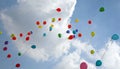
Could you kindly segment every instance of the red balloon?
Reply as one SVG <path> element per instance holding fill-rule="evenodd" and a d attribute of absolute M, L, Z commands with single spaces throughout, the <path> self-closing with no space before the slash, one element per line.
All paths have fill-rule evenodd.
<path fill-rule="evenodd" d="M 16 67 L 19 68 L 20 66 L 19 62 L 18 64 L 17 62 Z"/>
<path fill-rule="evenodd" d="M 24 35 L 21 33 L 18 35 L 21 37 Z"/>
<path fill-rule="evenodd" d="M 45 21 L 43 21 L 43 25 L 46 25 L 48 23 Z"/>
<path fill-rule="evenodd" d="M 40 22 L 38 21 L 36 21 L 36 25 L 40 25 Z"/>
<path fill-rule="evenodd" d="M 88 66 L 87 65 L 85 62 L 82 62 L 80 65 L 80 69 L 87 69 Z"/>
<path fill-rule="evenodd" d="M 92 24 L 92 21 L 90 20 L 89 19 L 88 24 Z"/>
<path fill-rule="evenodd" d="M 11 58 L 11 54 L 9 54 L 8 53 L 7 58 Z"/>
<path fill-rule="evenodd" d="M 69 23 L 68 28 L 70 29 L 72 27 Z"/>
<path fill-rule="evenodd" d="M 28 32 L 27 35 L 31 35 L 31 32 Z"/>
<path fill-rule="evenodd" d="M 16 40 L 17 39 L 14 35 L 14 37 L 12 37 L 12 40 Z"/>
<path fill-rule="evenodd" d="M 57 8 L 56 10 L 57 12 L 61 12 L 61 8 Z"/>
<path fill-rule="evenodd" d="M 82 33 L 78 33 L 78 37 L 82 37 Z"/>
<path fill-rule="evenodd" d="M 70 40 L 72 40 L 74 37 L 74 35 L 71 35 L 67 38 Z"/>
<path fill-rule="evenodd" d="M 7 51 L 7 47 L 5 47 L 4 46 L 3 51 Z"/>
<path fill-rule="evenodd" d="M 58 18 L 58 21 L 61 21 L 61 18 Z"/>
<path fill-rule="evenodd" d="M 26 37 L 26 41 L 29 41 L 30 37 Z"/>

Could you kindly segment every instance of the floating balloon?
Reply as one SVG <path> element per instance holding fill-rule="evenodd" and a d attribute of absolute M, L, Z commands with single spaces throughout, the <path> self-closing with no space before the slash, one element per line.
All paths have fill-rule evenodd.
<path fill-rule="evenodd" d="M 92 24 L 92 21 L 90 20 L 88 20 L 88 24 Z"/>
<path fill-rule="evenodd" d="M 69 23 L 68 28 L 70 29 L 72 27 Z"/>
<path fill-rule="evenodd" d="M 67 38 L 70 40 L 71 40 L 76 36 L 72 35 L 71 35 Z"/>
<path fill-rule="evenodd" d="M 75 19 L 75 22 L 78 23 L 79 21 L 79 19 Z"/>
<path fill-rule="evenodd" d="M 16 68 L 19 68 L 20 66 L 20 64 L 18 62 L 16 65 Z"/>
<path fill-rule="evenodd" d="M 7 51 L 7 49 L 9 48 L 5 47 L 4 46 L 3 51 Z"/>
<path fill-rule="evenodd" d="M 52 31 L 52 27 L 50 25 L 49 30 L 50 31 Z"/>
<path fill-rule="evenodd" d="M 69 29 L 68 31 L 67 29 L 66 33 L 70 33 Z"/>
<path fill-rule="evenodd" d="M 41 25 L 37 27 L 41 29 L 43 27 Z"/>
<path fill-rule="evenodd" d="M 30 37 L 26 37 L 26 41 L 29 41 L 30 39 Z"/>
<path fill-rule="evenodd" d="M 9 54 L 8 53 L 7 58 L 11 58 L 11 54 Z"/>
<path fill-rule="evenodd" d="M 82 37 L 82 33 L 78 33 L 78 37 Z"/>
<path fill-rule="evenodd" d="M 88 67 L 88 65 L 84 62 L 83 61 L 80 65 L 80 69 L 87 69 Z"/>
<path fill-rule="evenodd" d="M 5 41 L 4 44 L 7 45 L 8 45 L 8 41 Z"/>
<path fill-rule="evenodd" d="M 59 32 L 58 37 L 61 38 L 62 36 L 61 32 L 60 34 Z"/>
<path fill-rule="evenodd" d="M 0 36 L 2 33 L 2 31 L 0 31 Z"/>
<path fill-rule="evenodd" d="M 48 23 L 45 21 L 43 21 L 43 25 L 46 25 Z"/>
<path fill-rule="evenodd" d="M 18 55 L 19 56 L 23 55 L 19 52 Z"/>
<path fill-rule="evenodd" d="M 76 30 L 73 30 L 72 33 L 75 34 L 76 34 Z"/>
<path fill-rule="evenodd" d="M 15 36 L 15 34 L 11 34 L 11 38 Z"/>
<path fill-rule="evenodd" d="M 104 12 L 105 11 L 104 7 L 102 7 L 98 10 L 101 12 Z"/>
<path fill-rule="evenodd" d="M 16 40 L 17 39 L 14 35 L 12 38 L 12 40 Z"/>
<path fill-rule="evenodd" d="M 40 25 L 40 22 L 38 21 L 36 21 L 36 25 Z"/>
<path fill-rule="evenodd" d="M 120 37 L 116 34 L 113 34 L 111 39 L 114 40 L 118 40 L 119 38 Z"/>
<path fill-rule="evenodd" d="M 91 50 L 90 53 L 93 54 L 96 52 L 93 50 Z"/>
<path fill-rule="evenodd" d="M 78 32 L 78 29 L 74 30 L 77 32 Z"/>
<path fill-rule="evenodd" d="M 28 32 L 27 35 L 31 35 L 31 32 Z"/>
<path fill-rule="evenodd" d="M 58 18 L 58 21 L 61 21 L 61 18 Z"/>
<path fill-rule="evenodd" d="M 30 30 L 31 34 L 33 34 L 32 30 L 31 32 Z"/>
<path fill-rule="evenodd" d="M 32 45 L 31 48 L 34 49 L 36 48 L 36 45 Z"/>
<path fill-rule="evenodd" d="M 101 60 L 97 60 L 96 62 L 96 66 L 101 66 L 102 65 L 102 61 Z"/>
<path fill-rule="evenodd" d="M 95 36 L 95 32 L 91 32 L 91 36 L 94 37 Z"/>
<path fill-rule="evenodd" d="M 23 37 L 23 34 L 21 33 L 18 35 L 21 37 Z"/>
<path fill-rule="evenodd" d="M 52 22 L 55 22 L 56 19 L 54 18 L 52 18 Z"/>
<path fill-rule="evenodd" d="M 57 8 L 56 10 L 57 12 L 61 12 L 61 8 Z"/>
<path fill-rule="evenodd" d="M 44 38 L 46 35 L 46 33 L 43 33 Z"/>

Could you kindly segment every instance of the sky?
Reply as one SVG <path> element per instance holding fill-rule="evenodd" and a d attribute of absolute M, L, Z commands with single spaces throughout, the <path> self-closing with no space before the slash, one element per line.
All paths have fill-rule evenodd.
<path fill-rule="evenodd" d="M 120 13 L 120 1 L 118 0 L 86 0 L 71 0 L 67 1 L 61 0 L 51 0 L 47 1 L 43 0 L 9 0 L 11 1 L 5 0 L 0 0 L 0 31 L 2 31 L 2 34 L 0 34 L 0 63 L 0 69 L 81 69 L 80 66 L 82 62 L 85 62 L 87 65 L 87 69 L 120 69 L 120 40 L 112 40 L 111 38 L 113 34 L 117 34 L 119 37 L 120 33 L 119 30 L 120 25 L 119 20 L 120 16 L 119 11 Z M 67 39 L 69 35 L 73 35 L 72 31 L 77 29 L 79 31 L 75 33 L 75 38 L 71 40 Z M 101 60 L 102 61 L 102 65 L 100 66 L 96 66 L 96 62 L 97 60 Z M 17 38 L 17 40 L 12 40 L 10 36 L 11 34 L 15 34 Z M 37 21 L 40 21 L 42 28 L 38 28 L 36 24 Z M 105 11 L 100 13 L 99 9 L 100 7 L 104 7 Z M 27 36 L 29 36 L 31 40 L 27 41 L 25 40 Z M 19 62 L 20 66 L 19 68 L 18 68 L 14 66 Z M 55 26 L 53 28 L 52 26 L 52 31 L 49 30 L 51 24 Z M 58 7 L 62 10 L 59 12 L 55 11 Z M 91 32 L 95 32 L 95 36 L 91 37 Z M 82 37 L 77 37 L 78 33 L 82 33 Z M 30 48 L 33 44 L 37 47 L 34 49 Z M 3 51 L 4 46 L 5 47 L 9 48 L 8 49 L 7 51 Z M 96 51 L 95 52 L 94 54 L 90 54 L 91 49 L 92 50 Z M 11 58 L 7 58 L 8 53 L 9 54 L 13 55 L 12 56 Z M 52 18 L 56 18 L 55 22 L 51 22 Z M 92 24 L 88 24 L 88 20 L 92 20 Z M 34 32 L 30 35 L 26 34 L 30 31 Z M 67 28 L 69 24 L 73 27 L 70 29 Z M 45 20 L 47 23 L 46 25 L 42 24 Z M 21 33 L 23 33 L 23 37 L 18 36 Z M 7 45 L 4 44 L 5 41 L 9 41 Z M 22 55 L 20 56 L 17 55 L 20 51 Z M 79 21 L 77 24 L 75 21 L 77 18 Z M 58 34 L 62 34 L 60 38 L 59 39 Z M 61 18 L 61 21 L 57 21 L 58 18 Z M 69 32 L 71 33 L 66 33 L 67 30 L 71 31 Z M 45 34 L 45 36 L 42 35 Z"/>

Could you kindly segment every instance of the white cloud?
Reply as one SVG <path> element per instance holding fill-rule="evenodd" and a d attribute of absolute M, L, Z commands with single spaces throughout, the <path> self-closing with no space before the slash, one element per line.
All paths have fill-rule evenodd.
<path fill-rule="evenodd" d="M 66 34 L 67 26 L 68 23 L 70 23 L 70 20 L 69 20 L 72 15 L 76 2 L 76 0 L 71 0 L 67 1 L 61 0 L 48 0 L 50 1 L 42 0 L 18 0 L 18 4 L 10 8 L 5 10 L 0 13 L 0 18 L 2 21 L 4 25 L 4 27 L 8 33 L 9 35 L 13 33 L 18 37 L 19 33 L 23 32 L 25 34 L 29 31 L 33 31 L 33 35 L 30 37 L 31 39 L 28 43 L 27 41 L 26 43 L 25 38 L 18 38 L 18 40 L 14 42 L 19 50 L 22 52 L 26 52 L 30 57 L 38 61 L 40 60 L 44 60 L 42 61 L 49 59 L 51 57 L 55 58 L 59 58 L 63 53 L 67 53 L 67 49 L 69 48 L 69 41 L 67 40 L 68 34 Z M 53 17 L 58 18 L 62 18 L 62 21 L 58 22 L 57 20 L 55 23 L 53 23 L 55 27 L 54 27 L 52 32 L 49 31 L 49 27 L 51 23 L 51 20 Z M 35 22 L 39 20 L 41 23 L 45 20 L 47 21 L 47 25 L 43 26 L 43 28 L 42 29 L 38 29 L 35 23 Z M 34 44 L 35 45 L 37 45 L 37 49 L 35 50 L 30 49 L 30 46 Z M 56 12 L 56 8 L 57 8 L 60 7 L 62 11 L 60 13 Z M 62 38 L 58 38 L 58 33 L 60 33 L 62 34 Z M 43 33 L 46 33 L 47 35 L 46 37 L 42 37 Z M 64 52 L 63 50 L 62 52 L 64 46 L 65 48 Z M 25 51 L 28 50 L 27 52 Z"/>

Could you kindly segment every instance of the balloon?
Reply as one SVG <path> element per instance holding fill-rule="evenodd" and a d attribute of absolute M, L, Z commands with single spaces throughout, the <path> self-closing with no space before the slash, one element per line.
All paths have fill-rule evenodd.
<path fill-rule="evenodd" d="M 75 22 L 78 23 L 79 21 L 79 19 L 75 19 Z"/>
<path fill-rule="evenodd" d="M 104 12 L 105 11 L 104 7 L 102 7 L 98 10 L 101 12 Z"/>
<path fill-rule="evenodd" d="M 5 47 L 4 46 L 3 51 L 7 51 L 7 49 L 9 48 Z"/>
<path fill-rule="evenodd" d="M 68 31 L 67 29 L 66 33 L 70 33 L 69 29 Z"/>
<path fill-rule="evenodd" d="M 18 55 L 19 56 L 23 55 L 19 52 Z"/>
<path fill-rule="evenodd" d="M 30 37 L 26 37 L 26 41 L 29 41 Z"/>
<path fill-rule="evenodd" d="M 58 18 L 58 21 L 61 21 L 61 18 Z"/>
<path fill-rule="evenodd" d="M 60 34 L 59 32 L 58 37 L 61 38 L 62 36 L 61 32 Z"/>
<path fill-rule="evenodd" d="M 4 44 L 7 45 L 8 45 L 8 41 L 5 41 Z"/>
<path fill-rule="evenodd" d="M 11 58 L 11 54 L 9 54 L 8 53 L 7 58 Z"/>
<path fill-rule="evenodd" d="M 95 36 L 95 32 L 91 32 L 91 36 L 94 37 Z"/>
<path fill-rule="evenodd" d="M 18 35 L 21 37 L 24 35 L 21 33 Z"/>
<path fill-rule="evenodd" d="M 55 18 L 52 18 L 52 22 L 55 22 Z"/>
<path fill-rule="evenodd" d="M 43 27 L 41 25 L 37 27 L 41 29 Z"/>
<path fill-rule="evenodd" d="M 15 35 L 16 34 L 11 34 L 11 37 L 14 37 Z"/>
<path fill-rule="evenodd" d="M 20 64 L 18 62 L 16 65 L 16 68 L 19 68 L 20 66 Z"/>
<path fill-rule="evenodd" d="M 57 8 L 56 10 L 57 12 L 61 12 L 61 8 Z"/>
<path fill-rule="evenodd" d="M 31 35 L 31 32 L 28 32 L 27 35 Z"/>
<path fill-rule="evenodd" d="M 91 50 L 90 53 L 93 54 L 96 52 L 93 50 Z"/>
<path fill-rule="evenodd" d="M 70 40 L 72 40 L 74 37 L 74 35 L 71 35 L 67 38 Z"/>
<path fill-rule="evenodd" d="M 50 25 L 49 30 L 50 31 L 52 31 L 52 27 Z"/>
<path fill-rule="evenodd" d="M 43 33 L 44 38 L 46 35 L 46 33 Z"/>
<path fill-rule="evenodd" d="M 76 34 L 76 31 L 74 29 L 72 33 L 75 34 Z"/>
<path fill-rule="evenodd" d="M 102 61 L 101 60 L 97 60 L 96 62 L 96 66 L 101 66 L 102 65 Z"/>
<path fill-rule="evenodd" d="M 69 23 L 68 28 L 70 29 L 72 27 Z"/>
<path fill-rule="evenodd" d="M 54 26 L 52 23 L 51 25 L 52 29 Z"/>
<path fill-rule="evenodd" d="M 113 34 L 112 36 L 112 40 L 118 40 L 119 38 L 120 37 L 116 34 Z"/>
<path fill-rule="evenodd" d="M 92 24 L 92 21 L 90 20 L 88 20 L 88 24 Z"/>
<path fill-rule="evenodd" d="M 32 45 L 31 48 L 34 49 L 36 48 L 36 45 Z"/>
<path fill-rule="evenodd" d="M 40 22 L 38 21 L 36 21 L 36 25 L 40 25 Z"/>
<path fill-rule="evenodd" d="M 2 31 L 0 31 L 0 36 L 2 33 Z"/>
<path fill-rule="evenodd" d="M 78 29 L 74 30 L 77 32 L 78 32 Z"/>
<path fill-rule="evenodd" d="M 43 25 L 46 25 L 48 23 L 45 21 L 43 21 Z"/>
<path fill-rule="evenodd" d="M 17 39 L 14 35 L 12 38 L 12 40 L 16 40 Z"/>
<path fill-rule="evenodd" d="M 78 37 L 82 37 L 82 33 L 78 33 Z"/>
<path fill-rule="evenodd" d="M 80 65 L 80 69 L 87 69 L 88 67 L 88 65 L 84 62 L 83 61 Z"/>

